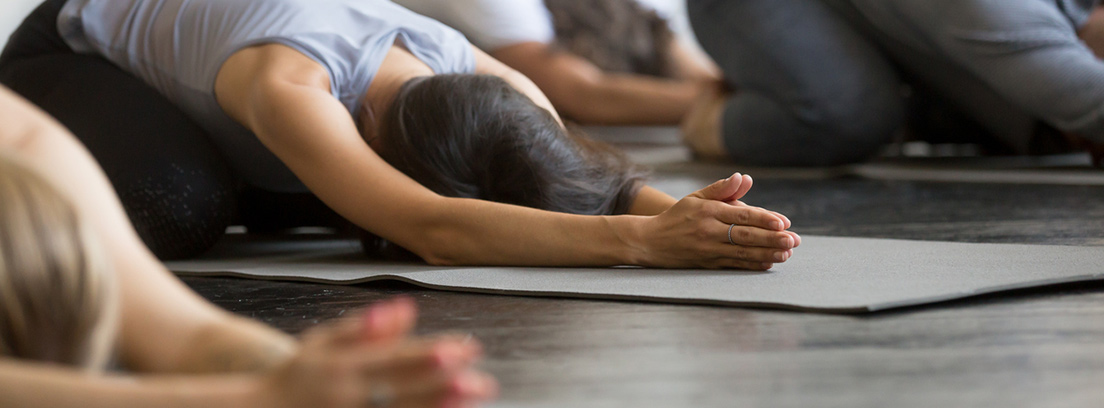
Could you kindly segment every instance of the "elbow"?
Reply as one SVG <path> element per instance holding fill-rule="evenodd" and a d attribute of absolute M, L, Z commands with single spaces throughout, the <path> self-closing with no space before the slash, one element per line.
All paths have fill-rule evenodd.
<path fill-rule="evenodd" d="M 459 261 L 456 257 L 448 256 L 447 254 L 439 253 L 429 253 L 431 254 L 421 255 L 423 260 L 428 264 L 432 266 L 443 267 L 453 267 L 466 265 L 466 263 Z"/>
<path fill-rule="evenodd" d="M 435 248 L 421 248 L 418 250 L 412 250 L 416 255 L 420 257 L 423 261 L 432 266 L 448 267 L 470 265 L 474 263 L 466 261 L 462 254 L 451 250 L 446 247 L 437 247 Z"/>
<path fill-rule="evenodd" d="M 433 227 L 422 228 L 420 233 L 413 236 L 409 243 L 402 246 L 416 255 L 429 265 L 438 266 L 457 266 L 471 264 L 470 251 L 465 249 L 463 243 L 469 242 L 462 234 L 447 226 L 439 224 Z"/>

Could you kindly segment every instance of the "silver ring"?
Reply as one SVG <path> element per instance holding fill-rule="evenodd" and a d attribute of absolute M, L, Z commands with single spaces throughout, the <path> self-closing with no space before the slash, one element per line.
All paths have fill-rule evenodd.
<path fill-rule="evenodd" d="M 729 229 L 728 230 L 728 240 L 733 246 L 737 245 L 734 241 L 732 237 L 732 231 L 736 224 L 731 224 Z"/>
<path fill-rule="evenodd" d="M 382 383 L 375 383 L 370 386 L 367 402 L 367 407 L 372 408 L 387 408 L 393 405 L 395 401 L 395 396 L 393 388 L 389 385 L 381 382 Z"/>

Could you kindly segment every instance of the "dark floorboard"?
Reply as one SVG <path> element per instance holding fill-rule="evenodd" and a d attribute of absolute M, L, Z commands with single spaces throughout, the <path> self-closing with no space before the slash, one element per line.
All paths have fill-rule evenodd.
<path fill-rule="evenodd" d="M 423 315 L 418 332 L 456 331 L 473 333 L 485 343 L 488 354 L 486 366 L 503 384 L 502 406 L 616 406 L 939 407 L 979 406 L 1104 407 L 1104 284 L 1076 284 L 983 297 L 867 315 L 810 314 L 781 311 L 623 302 L 495 296 L 432 291 L 397 283 L 352 286 L 333 286 L 217 278 L 185 278 L 186 282 L 207 298 L 228 309 L 294 333 L 392 295 L 407 294 L 417 300 Z M 959 184 L 872 181 L 856 179 L 808 180 L 773 180 L 760 181 L 747 201 L 786 213 L 795 222 L 794 231 L 807 234 L 980 242 L 1104 246 L 1104 187 Z M 706 176 L 686 183 L 705 183 Z"/>

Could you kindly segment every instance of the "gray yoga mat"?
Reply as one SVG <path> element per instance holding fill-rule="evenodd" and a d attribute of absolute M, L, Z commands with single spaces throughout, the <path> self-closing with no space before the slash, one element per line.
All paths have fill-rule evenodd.
<path fill-rule="evenodd" d="M 438 267 L 414 263 L 388 263 L 369 260 L 360 254 L 358 243 L 351 241 L 324 241 L 260 243 L 229 242 L 206 259 L 169 263 L 170 269 L 184 275 L 235 276 L 251 278 L 349 284 L 395 279 L 434 289 L 497 294 L 631 300 L 658 302 L 780 308 L 834 312 L 866 312 L 942 301 L 995 292 L 1062 283 L 1104 279 L 1104 247 L 1087 247 L 959 243 L 807 236 L 791 260 L 767 272 L 695 270 L 662 270 L 625 267 L 611 268 Z"/>
<path fill-rule="evenodd" d="M 833 167 L 785 168 L 754 167 L 741 164 L 700 162 L 694 161 L 690 149 L 682 144 L 678 129 L 673 127 L 585 127 L 584 131 L 596 139 L 612 144 L 628 154 L 634 162 L 654 167 L 657 172 L 657 182 L 661 182 L 667 174 L 685 175 L 689 174 L 723 178 L 737 170 L 760 179 L 822 179 L 849 176 L 878 180 L 899 180 L 976 183 L 1046 184 L 1063 185 L 1104 185 L 1104 170 L 1093 168 L 1091 156 L 1087 153 L 1077 153 L 1043 156 L 955 156 L 947 157 L 935 155 L 925 157 L 903 156 L 911 147 L 928 146 L 930 150 L 940 146 L 952 147 L 956 145 L 930 145 L 915 142 L 895 147 L 901 151 L 890 156 L 873 158 L 870 162 Z"/>

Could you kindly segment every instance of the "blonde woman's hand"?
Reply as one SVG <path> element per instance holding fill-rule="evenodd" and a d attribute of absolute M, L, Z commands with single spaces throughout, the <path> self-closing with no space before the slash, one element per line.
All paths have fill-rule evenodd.
<path fill-rule="evenodd" d="M 793 254 L 793 249 L 801 244 L 800 236 L 787 230 L 791 225 L 791 221 L 779 213 L 747 205 L 739 201 L 751 188 L 753 181 L 750 176 L 737 174 L 727 179 L 718 181 L 682 199 L 667 211 L 646 221 L 636 235 L 639 248 L 646 254 L 643 265 L 672 268 L 685 267 L 729 269 L 768 270 L 776 263 L 786 262 Z"/>
<path fill-rule="evenodd" d="M 414 304 L 410 299 L 401 298 L 372 306 L 360 319 L 350 319 L 312 329 L 303 336 L 300 350 L 295 357 L 262 380 L 253 399 L 259 407 L 398 408 L 435 407 L 469 407 L 488 400 L 497 395 L 497 384 L 493 378 L 475 369 L 474 365 L 481 357 L 481 347 L 468 337 L 446 336 L 419 339 L 406 337 L 414 324 L 416 313 Z"/>

